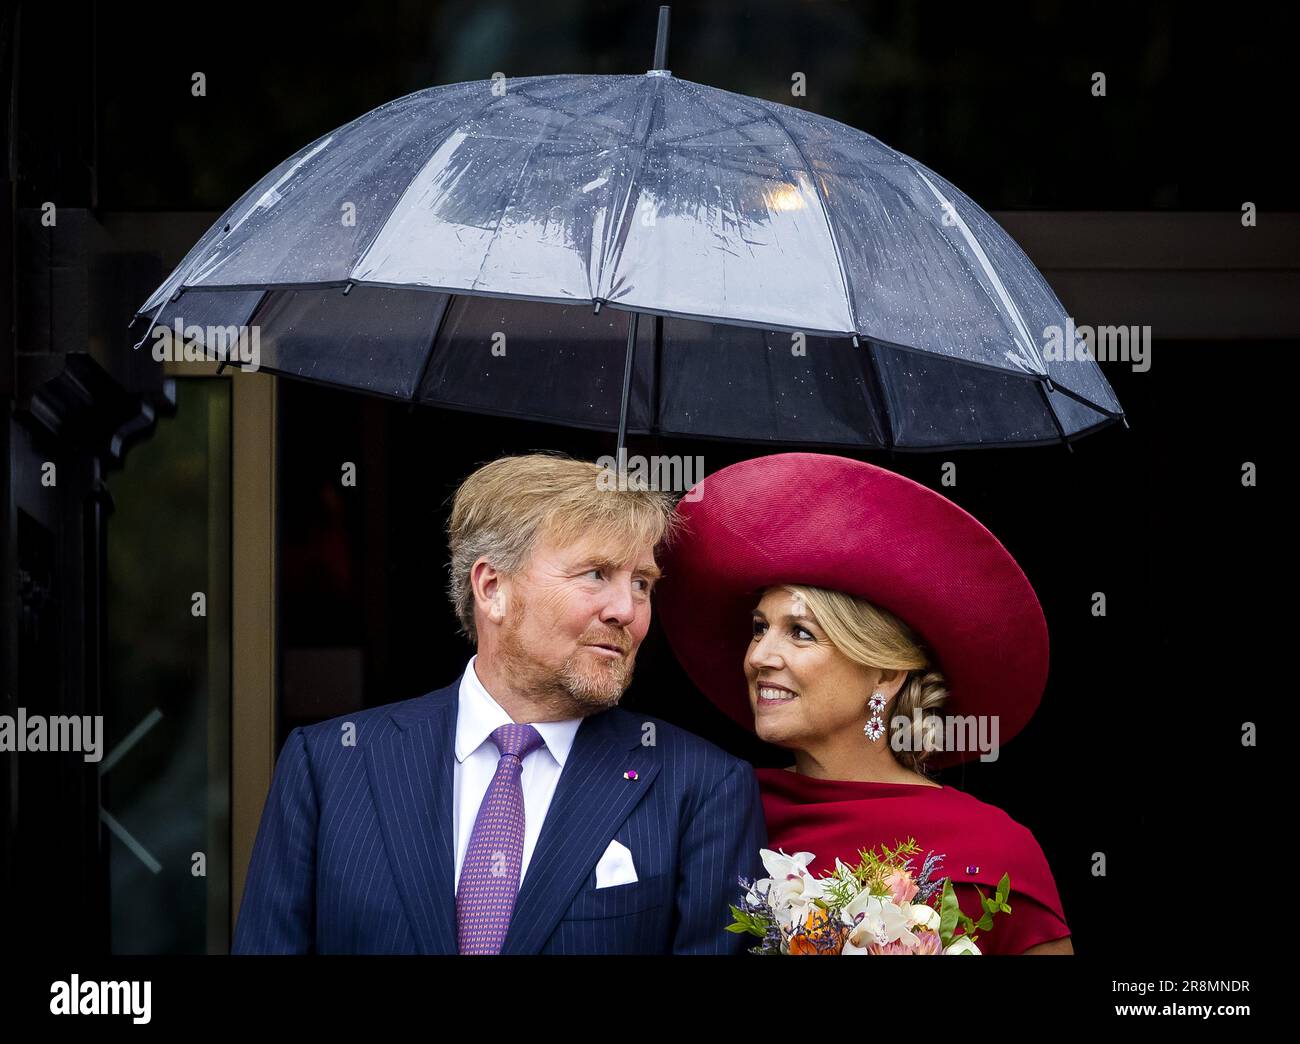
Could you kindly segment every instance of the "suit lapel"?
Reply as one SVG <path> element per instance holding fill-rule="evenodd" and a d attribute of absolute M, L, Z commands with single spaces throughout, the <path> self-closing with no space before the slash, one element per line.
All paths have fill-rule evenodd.
<path fill-rule="evenodd" d="M 460 680 L 389 715 L 393 728 L 367 746 L 367 771 L 390 864 L 421 954 L 457 954 L 455 913 L 453 813 L 454 749 Z M 657 748 L 643 746 L 637 718 L 618 708 L 584 719 L 575 735 L 517 899 L 502 953 L 538 953 L 619 827 L 648 790 L 660 769 Z M 624 777 L 629 769 L 637 771 L 635 781 Z"/>
<path fill-rule="evenodd" d="M 393 712 L 389 719 L 394 727 L 367 746 L 367 770 L 391 867 L 420 951 L 425 954 L 457 954 L 454 900 L 453 782 L 455 729 L 459 696 L 459 681 Z"/>
<path fill-rule="evenodd" d="M 643 746 L 636 716 L 616 708 L 585 719 L 577 731 L 546 816 L 517 899 L 502 953 L 538 954 L 619 827 L 651 785 L 660 768 L 656 747 Z M 636 770 L 636 780 L 624 777 L 628 770 Z"/>

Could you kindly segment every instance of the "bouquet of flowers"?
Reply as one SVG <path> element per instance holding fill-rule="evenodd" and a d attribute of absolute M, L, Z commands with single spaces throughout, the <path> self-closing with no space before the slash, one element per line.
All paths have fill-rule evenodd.
<path fill-rule="evenodd" d="M 984 911 L 977 921 L 962 913 L 950 879 L 934 876 L 943 857 L 928 852 L 914 873 L 913 862 L 921 850 L 912 838 L 893 848 L 861 849 L 859 863 L 851 868 L 837 858 L 835 871 L 815 879 L 806 869 L 815 858 L 814 853 L 761 850 L 762 863 L 770 876 L 751 883 L 741 877 L 740 884 L 746 890 L 739 906 L 732 905 L 733 922 L 726 930 L 755 935 L 763 941 L 749 952 L 759 954 L 980 955 L 976 933 L 989 930 L 997 913 L 1008 913 L 1009 875 L 1003 875 L 992 898 L 978 891 Z"/>

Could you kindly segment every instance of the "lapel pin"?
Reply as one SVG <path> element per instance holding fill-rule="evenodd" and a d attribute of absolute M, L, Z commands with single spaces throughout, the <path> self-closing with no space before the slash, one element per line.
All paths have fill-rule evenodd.
<path fill-rule="evenodd" d="M 636 770 L 632 769 L 624 772 L 624 778 L 630 780 L 636 780 L 638 777 Z"/>
<path fill-rule="evenodd" d="M 964 869 L 966 874 L 971 875 L 978 874 L 980 870 L 979 866 L 968 866 Z"/>

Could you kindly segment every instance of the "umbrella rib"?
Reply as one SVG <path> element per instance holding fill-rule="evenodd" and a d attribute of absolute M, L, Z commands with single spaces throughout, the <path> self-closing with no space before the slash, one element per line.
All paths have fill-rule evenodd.
<path fill-rule="evenodd" d="M 572 111 L 550 100 L 542 100 L 531 93 L 527 87 L 513 89 L 512 93 L 517 97 L 521 97 L 526 99 L 539 107 L 562 113 L 574 119 L 584 118 L 591 115 L 591 112 L 581 113 Z M 534 81 L 537 77 L 525 77 L 525 82 Z"/>
<path fill-rule="evenodd" d="M 628 207 L 647 153 L 647 143 L 653 127 L 655 109 L 659 98 L 659 84 L 663 82 L 663 78 L 646 76 L 643 91 L 651 96 L 642 100 L 642 112 L 648 104 L 649 111 L 646 115 L 646 124 L 641 136 L 637 164 L 629 176 L 627 188 L 616 222 L 607 228 L 601 250 L 600 267 L 596 282 L 596 299 L 607 289 L 605 274 L 610 259 L 610 250 L 617 250 L 617 255 L 612 258 L 615 269 L 621 257 L 622 249 L 620 245 L 624 241 Z"/>
<path fill-rule="evenodd" d="M 507 95 L 495 95 L 477 109 L 467 122 L 463 115 L 450 119 L 438 133 L 437 142 L 428 152 L 415 177 L 410 178 L 406 185 L 382 220 L 378 222 L 361 249 L 354 254 L 352 262 L 348 267 L 348 283 L 355 282 L 355 272 L 377 240 L 402 205 L 419 175 L 444 146 L 459 126 L 477 119 L 491 107 Z"/>
<path fill-rule="evenodd" d="M 552 127 L 548 120 L 539 130 L 529 149 L 527 156 L 504 206 L 501 210 L 489 241 L 483 252 L 479 270 L 473 281 L 473 288 L 477 288 L 488 257 L 499 233 L 505 214 L 513 204 L 515 197 L 531 163 L 536 150 L 542 143 L 543 135 Z M 550 112 L 559 112 L 569 117 L 567 122 L 560 126 L 566 127 L 584 118 L 586 114 L 579 115 L 562 108 L 547 106 Z M 544 104 L 525 92 L 516 93 L 538 105 Z"/>
<path fill-rule="evenodd" d="M 442 308 L 435 321 L 432 335 L 426 355 L 412 390 L 410 402 L 412 406 L 420 400 L 420 392 L 438 345 L 439 339 L 448 314 L 451 310 L 456 299 L 454 294 L 446 294 L 444 299 Z"/>
<path fill-rule="evenodd" d="M 885 448 L 892 451 L 895 445 L 895 432 L 882 377 L 877 362 L 873 342 L 867 338 L 863 343 L 864 369 L 867 375 L 869 386 L 878 399 L 883 421 L 883 434 L 885 441 Z"/>
<path fill-rule="evenodd" d="M 719 127 L 707 127 L 705 129 L 677 137 L 663 139 L 664 145 L 685 145 L 696 139 L 709 135 L 719 133 Z M 738 131 L 754 123 L 762 122 L 762 117 L 741 120 L 735 123 L 724 121 L 723 129 L 727 131 Z M 710 146 L 719 144 L 711 141 Z"/>
<path fill-rule="evenodd" d="M 550 124 L 545 124 L 530 146 L 519 173 L 512 187 L 504 206 L 500 210 L 490 238 L 483 250 L 479 268 L 473 279 L 472 288 L 478 287 L 489 255 L 493 246 L 497 240 L 505 214 L 512 206 L 519 188 L 522 183 L 530 166 L 536 150 L 542 142 L 542 134 Z"/>
<path fill-rule="evenodd" d="M 855 334 L 859 332 L 859 325 L 855 299 L 846 271 L 833 219 L 819 179 L 815 174 L 802 147 L 796 140 L 780 117 L 761 99 L 757 99 L 760 108 L 776 125 L 790 142 L 800 159 L 806 175 L 814 186 L 831 241 L 832 248 L 841 278 L 843 291 Z"/>
<path fill-rule="evenodd" d="M 1063 395 L 1098 413 L 1111 419 L 1121 419 L 1125 416 L 1122 409 L 1118 412 L 1109 409 L 1074 391 L 1057 379 L 1052 378 L 1050 374 L 1045 377 L 1035 377 L 1031 375 L 1024 375 L 1028 379 L 1037 379 L 1041 384 L 1044 380 L 1050 383 L 1052 391 L 1058 392 Z"/>
<path fill-rule="evenodd" d="M 1073 451 L 1068 438 L 1052 403 L 1044 379 L 1036 382 L 1043 399 L 1044 404 L 1050 417 L 1061 440 L 1069 451 Z"/>
<path fill-rule="evenodd" d="M 570 121 L 588 120 L 593 117 L 593 111 L 577 112 L 551 101 L 545 101 L 536 97 L 525 89 L 517 88 L 512 93 L 517 97 L 524 98 L 541 108 L 547 108 L 554 112 L 558 112 L 570 117 Z M 588 133 L 589 138 L 593 145 L 606 144 Z M 526 79 L 533 80 L 537 77 L 530 77 Z"/>
<path fill-rule="evenodd" d="M 904 157 L 904 162 L 923 183 L 940 203 L 946 203 L 957 228 L 961 233 L 1003 309 L 1015 328 L 1011 329 L 1013 344 L 1022 338 L 1024 351 L 1033 353 L 1033 357 L 1025 359 L 1026 369 L 1033 373 L 1028 364 L 1037 363 L 1040 374 L 1047 375 L 1047 369 L 1044 361 L 1038 352 L 1026 323 L 1018 307 L 995 270 L 980 242 L 953 205 L 908 157 Z M 974 266 L 965 258 L 961 258 L 969 271 L 974 272 Z"/>
<path fill-rule="evenodd" d="M 913 345 L 864 336 L 873 344 L 901 352 L 919 355 L 925 358 L 941 360 L 962 368 L 973 369 L 1019 380 L 1029 380 L 1041 382 L 1045 379 L 1051 381 L 1053 389 L 1094 411 L 1109 418 L 1118 419 L 1123 417 L 1123 411 L 1116 412 L 1095 402 L 1048 375 L 1042 375 L 1020 370 L 1012 370 L 991 363 L 959 358 L 936 349 L 921 348 Z"/>

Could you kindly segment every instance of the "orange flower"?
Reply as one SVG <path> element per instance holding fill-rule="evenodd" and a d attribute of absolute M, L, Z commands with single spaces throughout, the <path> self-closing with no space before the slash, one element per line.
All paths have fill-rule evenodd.
<path fill-rule="evenodd" d="M 814 906 L 809 912 L 804 923 L 805 933 L 792 936 L 789 942 L 789 955 L 838 955 L 848 934 L 848 927 L 832 922 L 825 911 Z"/>

